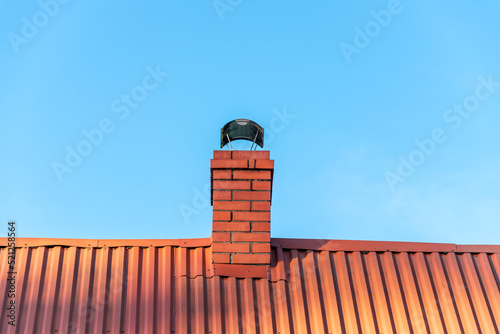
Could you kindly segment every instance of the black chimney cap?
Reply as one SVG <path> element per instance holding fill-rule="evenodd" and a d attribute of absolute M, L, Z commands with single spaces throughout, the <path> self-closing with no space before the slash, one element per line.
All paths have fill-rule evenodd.
<path fill-rule="evenodd" d="M 253 144 L 259 145 L 263 149 L 264 133 L 264 129 L 259 125 L 257 123 L 247 119 L 236 119 L 229 122 L 221 128 L 221 148 L 222 148 L 233 140 L 237 140 L 242 139 L 251 141 Z"/>

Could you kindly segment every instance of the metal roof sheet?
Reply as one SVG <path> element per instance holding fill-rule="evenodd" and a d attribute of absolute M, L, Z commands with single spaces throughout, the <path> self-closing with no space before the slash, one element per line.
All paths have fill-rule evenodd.
<path fill-rule="evenodd" d="M 16 282 L 17 324 L 15 328 L 7 324 L 7 241 L 4 237 L 0 241 L 0 288 L 1 294 L 0 333 L 268 333 L 500 333 L 500 246 L 473 246 L 469 245 L 323 240 L 272 239 L 272 263 L 265 279 L 214 276 L 209 239 L 169 240 L 89 240 L 67 239 L 17 239 Z"/>

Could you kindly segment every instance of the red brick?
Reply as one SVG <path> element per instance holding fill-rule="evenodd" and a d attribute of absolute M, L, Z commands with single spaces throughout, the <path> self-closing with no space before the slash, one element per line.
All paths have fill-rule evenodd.
<path fill-rule="evenodd" d="M 213 263 L 230 263 L 230 254 L 218 254 L 214 253 L 213 255 L 212 253 L 212 259 Z"/>
<path fill-rule="evenodd" d="M 231 200 L 231 191 L 221 191 L 213 190 L 212 195 L 213 200 Z"/>
<path fill-rule="evenodd" d="M 245 232 L 246 231 L 250 231 L 250 223 L 248 222 L 213 222 L 213 231 L 241 231 Z"/>
<path fill-rule="evenodd" d="M 257 160 L 253 159 L 248 159 L 248 163 L 249 169 L 255 169 L 255 161 Z"/>
<path fill-rule="evenodd" d="M 260 169 L 274 169 L 274 160 L 256 160 L 255 168 Z"/>
<path fill-rule="evenodd" d="M 270 242 L 270 233 L 252 233 L 254 232 L 246 233 L 238 233 L 234 232 L 232 235 L 232 241 L 235 242 L 245 241 L 250 242 Z"/>
<path fill-rule="evenodd" d="M 270 223 L 257 222 L 253 222 L 251 225 L 251 231 L 254 232 L 270 232 Z"/>
<path fill-rule="evenodd" d="M 270 211 L 270 209 L 271 203 L 267 201 L 253 201 L 252 204 L 252 211 Z"/>
<path fill-rule="evenodd" d="M 213 221 L 230 221 L 231 219 L 231 212 L 227 211 L 213 211 Z"/>
<path fill-rule="evenodd" d="M 248 243 L 213 243 L 212 246 L 212 250 L 213 252 L 222 253 L 249 253 L 250 249 L 250 244 Z"/>
<path fill-rule="evenodd" d="M 270 254 L 234 254 L 232 257 L 232 263 L 239 264 L 269 264 L 270 262 Z"/>
<path fill-rule="evenodd" d="M 252 181 L 252 190 L 271 190 L 271 182 L 269 181 Z"/>
<path fill-rule="evenodd" d="M 270 157 L 270 151 L 241 151 L 237 150 L 239 151 L 232 151 L 232 155 L 233 159 L 263 159 L 268 160 Z"/>
<path fill-rule="evenodd" d="M 252 221 L 270 221 L 270 212 L 241 212 L 235 211 L 237 212 L 233 212 L 233 218 L 231 218 L 235 221 L 239 220 Z"/>
<path fill-rule="evenodd" d="M 236 200 L 259 200 L 263 201 L 265 200 L 269 201 L 271 198 L 271 192 L 269 191 L 233 191 L 233 199 Z"/>
<path fill-rule="evenodd" d="M 234 170 L 233 173 L 233 179 L 266 179 L 270 180 L 271 178 L 271 172 L 267 170 Z"/>
<path fill-rule="evenodd" d="M 213 209 L 216 210 L 242 210 L 249 211 L 250 209 L 250 202 L 248 201 L 214 201 L 213 204 Z"/>
<path fill-rule="evenodd" d="M 270 253 L 271 249 L 270 243 L 253 243 L 251 247 L 252 254 L 253 253 Z"/>
<path fill-rule="evenodd" d="M 268 278 L 268 274 L 269 266 L 264 265 L 246 264 L 235 264 L 231 263 L 229 264 L 219 263 L 213 265 L 213 274 L 219 276 L 231 277 L 240 278 Z"/>
<path fill-rule="evenodd" d="M 225 189 L 230 190 L 234 189 L 245 190 L 249 190 L 250 188 L 250 181 L 215 181 L 214 179 L 213 184 L 213 189 Z"/>
<path fill-rule="evenodd" d="M 231 179 L 231 170 L 214 170 L 213 173 L 213 179 Z"/>
<path fill-rule="evenodd" d="M 227 242 L 231 241 L 231 233 L 225 232 L 213 232 L 212 235 L 212 242 Z"/>
<path fill-rule="evenodd" d="M 241 168 L 248 168 L 248 160 L 238 159 L 239 160 L 229 159 L 212 159 L 211 162 L 211 168 L 214 169 L 222 169 Z"/>
<path fill-rule="evenodd" d="M 219 150 L 215 150 L 214 153 L 214 159 L 231 159 L 231 151 L 225 150 L 227 151 Z"/>

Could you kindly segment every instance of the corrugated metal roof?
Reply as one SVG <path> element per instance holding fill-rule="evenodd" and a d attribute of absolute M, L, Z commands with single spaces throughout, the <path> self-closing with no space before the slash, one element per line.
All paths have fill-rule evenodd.
<path fill-rule="evenodd" d="M 500 333 L 500 246 L 464 246 L 448 244 L 402 243 L 357 241 L 272 239 L 272 264 L 267 279 L 224 277 L 214 275 L 211 262 L 210 239 L 176 240 L 82 240 L 60 239 L 18 239 L 16 288 L 17 324 L 15 328 L 7 324 L 7 242 L 4 237 L 0 242 L 1 333 L 291 333 Z"/>

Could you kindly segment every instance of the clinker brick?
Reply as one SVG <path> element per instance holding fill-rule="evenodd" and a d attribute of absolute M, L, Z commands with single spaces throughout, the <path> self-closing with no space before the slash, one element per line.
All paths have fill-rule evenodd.
<path fill-rule="evenodd" d="M 249 169 L 255 169 L 255 161 L 257 160 L 253 159 L 248 159 L 248 163 Z"/>
<path fill-rule="evenodd" d="M 212 235 L 212 242 L 227 242 L 231 241 L 231 233 L 227 232 L 213 232 Z"/>
<path fill-rule="evenodd" d="M 253 201 L 252 204 L 252 211 L 270 211 L 270 202 L 265 201 Z"/>
<path fill-rule="evenodd" d="M 250 249 L 249 244 L 247 243 L 213 243 L 212 246 L 212 251 L 215 252 L 220 253 L 218 252 L 227 253 L 249 253 Z"/>
<path fill-rule="evenodd" d="M 211 168 L 214 169 L 225 169 L 240 168 L 244 168 L 244 169 L 248 168 L 248 160 L 240 159 L 236 160 L 232 159 L 212 159 L 211 162 Z"/>
<path fill-rule="evenodd" d="M 270 233 L 256 233 L 252 232 L 248 233 L 238 233 L 234 232 L 232 235 L 232 241 L 235 242 L 243 241 L 244 242 L 270 242 Z"/>
<path fill-rule="evenodd" d="M 263 179 L 270 180 L 271 178 L 271 172 L 267 170 L 251 170 L 253 171 L 245 170 L 234 170 L 233 173 L 233 179 Z"/>
<path fill-rule="evenodd" d="M 251 224 L 251 231 L 254 232 L 270 232 L 270 223 L 260 222 L 254 222 L 252 223 Z"/>
<path fill-rule="evenodd" d="M 256 160 L 256 164 L 255 168 L 260 169 L 274 169 L 274 160 Z"/>
<path fill-rule="evenodd" d="M 213 179 L 231 179 L 231 170 L 214 170 L 213 173 Z"/>
<path fill-rule="evenodd" d="M 212 192 L 212 196 L 213 200 L 231 200 L 231 191 L 219 191 L 215 190 Z"/>
<path fill-rule="evenodd" d="M 239 264 L 269 264 L 270 262 L 270 254 L 234 254 L 232 257 L 232 263 Z"/>
<path fill-rule="evenodd" d="M 270 212 L 242 212 L 237 211 L 233 212 L 233 218 L 231 218 L 235 221 L 241 220 L 248 221 L 270 221 Z"/>
<path fill-rule="evenodd" d="M 214 201 L 213 204 L 213 209 L 216 210 L 242 210 L 249 211 L 250 209 L 250 202 L 248 201 Z"/>
<path fill-rule="evenodd" d="M 213 254 L 212 255 L 212 261 L 215 263 L 230 263 L 230 254 L 219 254 L 215 253 Z"/>
<path fill-rule="evenodd" d="M 231 212 L 227 211 L 213 211 L 213 221 L 230 221 L 231 219 Z M 239 219 L 242 220 L 244 219 Z"/>
<path fill-rule="evenodd" d="M 249 190 L 250 188 L 250 181 L 237 181 L 227 180 L 229 181 L 214 180 L 213 183 L 213 189 L 220 189 L 231 190 L 235 189 L 244 190 Z"/>
<path fill-rule="evenodd" d="M 269 191 L 233 191 L 233 200 L 254 200 L 269 201 L 271 198 L 271 192 Z"/>
<path fill-rule="evenodd" d="M 269 181 L 254 181 L 256 180 L 252 181 L 252 190 L 271 190 L 271 182 Z"/>
<path fill-rule="evenodd" d="M 250 223 L 248 222 L 213 222 L 213 231 L 238 231 L 245 232 L 250 231 Z"/>
<path fill-rule="evenodd" d="M 270 253 L 271 248 L 270 243 L 253 243 L 251 247 L 252 253 Z"/>

